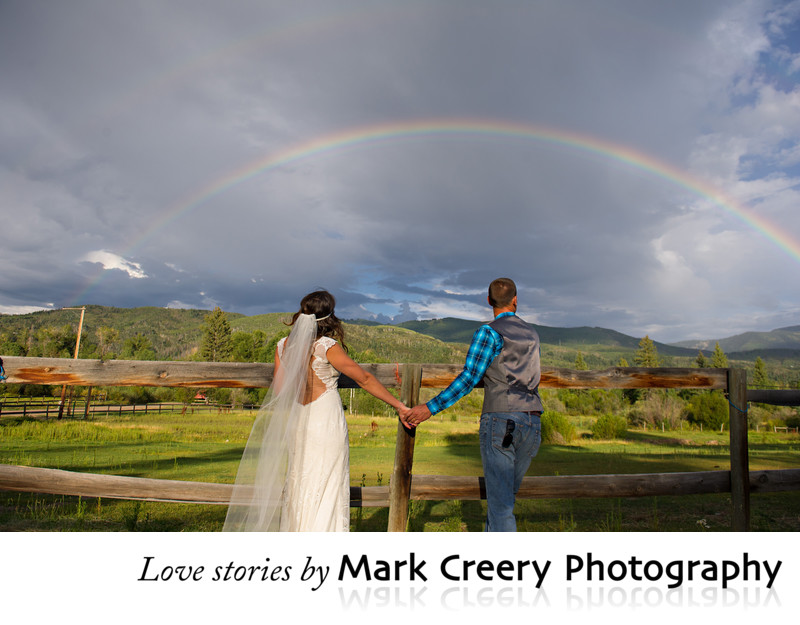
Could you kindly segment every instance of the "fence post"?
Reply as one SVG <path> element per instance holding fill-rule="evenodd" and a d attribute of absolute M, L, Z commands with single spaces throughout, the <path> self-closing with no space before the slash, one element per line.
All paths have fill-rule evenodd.
<path fill-rule="evenodd" d="M 408 509 L 411 484 L 411 475 L 415 438 L 415 430 L 405 428 L 398 419 L 394 466 L 389 489 L 389 507 L 388 532 L 401 532 L 406 530 L 408 515 Z M 422 373 L 422 367 L 418 364 L 403 364 L 402 369 L 400 400 L 409 407 L 419 404 L 419 395 Z"/>
<path fill-rule="evenodd" d="M 730 454 L 731 476 L 732 510 L 732 530 L 741 532 L 750 530 L 750 496 L 747 411 L 747 384 L 746 371 L 742 369 L 728 369 L 728 392 L 730 423 Z"/>
<path fill-rule="evenodd" d="M 91 397 L 93 388 L 90 384 L 86 389 L 86 400 L 84 408 L 84 420 L 88 420 L 90 409 Z"/>

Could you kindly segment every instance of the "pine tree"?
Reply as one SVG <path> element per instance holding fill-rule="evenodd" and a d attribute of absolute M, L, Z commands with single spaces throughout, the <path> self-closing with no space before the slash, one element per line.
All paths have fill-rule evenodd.
<path fill-rule="evenodd" d="M 753 386 L 760 388 L 767 388 L 771 385 L 767 374 L 765 362 L 759 357 L 757 357 L 755 362 L 753 374 Z"/>
<path fill-rule="evenodd" d="M 128 360 L 155 360 L 156 356 L 150 338 L 138 333 L 124 341 L 121 353 L 122 358 Z"/>
<path fill-rule="evenodd" d="M 231 340 L 232 332 L 225 313 L 217 306 L 212 312 L 204 317 L 205 325 L 203 332 L 203 337 L 201 347 L 201 357 L 206 361 L 220 362 L 229 360 L 232 352 L 232 344 Z"/>
<path fill-rule="evenodd" d="M 717 342 L 713 351 L 711 361 L 711 366 L 714 368 L 729 368 L 728 360 L 726 356 L 722 350 L 718 342 Z"/>
<path fill-rule="evenodd" d="M 578 351 L 575 362 L 575 370 L 588 370 L 588 367 L 584 359 L 581 351 Z"/>
<path fill-rule="evenodd" d="M 662 361 L 659 357 L 655 343 L 646 335 L 640 342 L 634 359 L 637 365 L 643 367 L 659 367 Z"/>
<path fill-rule="evenodd" d="M 704 354 L 700 351 L 699 351 L 695 361 L 697 368 L 707 368 L 710 366 L 708 360 Z"/>

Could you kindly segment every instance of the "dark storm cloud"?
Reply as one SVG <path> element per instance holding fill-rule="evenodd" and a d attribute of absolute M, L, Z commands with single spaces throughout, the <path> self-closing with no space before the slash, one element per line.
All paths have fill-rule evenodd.
<path fill-rule="evenodd" d="M 798 23 L 798 4 L 761 1 L 644 3 L 628 0 L 601 2 L 309 2 L 73 1 L 68 3 L 11 1 L 0 4 L 0 267 L 0 311 L 79 304 L 220 307 L 249 314 L 293 310 L 302 294 L 320 286 L 336 292 L 342 311 L 385 318 L 401 315 L 486 317 L 485 290 L 490 279 L 506 274 L 518 281 L 524 315 L 547 325 L 598 325 L 669 340 L 785 325 L 799 313 L 797 260 L 726 210 L 640 162 L 649 155 L 712 183 L 800 241 L 792 152 L 800 138 L 796 78 L 800 51 L 785 34 Z M 303 152 L 302 145 L 324 136 L 392 122 L 436 119 L 492 120 L 575 133 L 578 144 L 493 133 L 434 133 L 341 144 Z M 627 163 L 586 147 L 592 138 L 636 150 Z M 257 165 L 294 149 L 304 157 L 260 170 Z"/>

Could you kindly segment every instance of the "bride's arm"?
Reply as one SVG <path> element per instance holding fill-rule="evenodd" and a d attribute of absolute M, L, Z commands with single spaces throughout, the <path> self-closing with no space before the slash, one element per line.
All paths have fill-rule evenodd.
<path fill-rule="evenodd" d="M 280 365 L 280 360 L 279 351 L 276 347 L 274 358 L 273 382 L 272 389 L 275 395 L 280 389 L 279 373 Z"/>
<path fill-rule="evenodd" d="M 351 359 L 340 345 L 337 343 L 327 350 L 327 358 L 331 365 L 341 373 L 353 379 L 360 387 L 379 399 L 385 402 L 397 410 L 402 417 L 409 409 L 398 399 L 393 395 L 370 373 L 366 371 L 357 363 Z"/>

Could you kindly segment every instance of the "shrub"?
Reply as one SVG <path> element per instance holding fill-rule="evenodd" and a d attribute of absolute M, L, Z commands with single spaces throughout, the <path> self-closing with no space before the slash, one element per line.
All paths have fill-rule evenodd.
<path fill-rule="evenodd" d="M 567 411 L 564 403 L 559 397 L 556 391 L 549 389 L 540 389 L 540 395 L 544 408 L 544 412 L 558 412 L 563 413 Z"/>
<path fill-rule="evenodd" d="M 627 420 L 623 417 L 612 414 L 605 414 L 598 418 L 592 426 L 591 430 L 594 437 L 598 439 L 607 439 L 624 438 L 627 432 Z"/>
<path fill-rule="evenodd" d="M 680 424 L 681 417 L 685 409 L 685 402 L 674 393 L 657 390 L 653 390 L 636 402 L 632 415 L 634 422 L 638 424 L 645 424 L 652 427 L 659 427 L 663 425 L 670 429 L 677 429 Z"/>
<path fill-rule="evenodd" d="M 559 444 L 570 443 L 576 438 L 576 428 L 568 419 L 565 415 L 557 412 L 544 412 L 541 418 L 541 428 L 542 442 L 549 444 Z"/>
<path fill-rule="evenodd" d="M 155 400 L 151 387 L 112 387 L 109 391 L 108 396 L 110 400 L 117 402 L 135 404 L 139 405 L 149 403 Z"/>
<path fill-rule="evenodd" d="M 697 424 L 701 424 L 705 427 L 712 429 L 717 430 L 723 425 L 727 425 L 729 420 L 729 410 L 728 403 L 721 391 L 712 391 L 705 393 L 699 393 L 691 398 L 687 406 L 687 417 L 690 422 Z"/>
<path fill-rule="evenodd" d="M 776 406 L 769 412 L 772 412 L 768 421 L 771 425 L 780 427 L 784 426 L 793 427 L 798 427 L 800 424 L 800 418 L 797 411 L 791 407 L 787 406 Z"/>
<path fill-rule="evenodd" d="M 747 416 L 748 424 L 748 428 L 754 430 L 767 423 L 771 419 L 772 411 L 767 407 L 760 405 L 750 405 Z"/>
<path fill-rule="evenodd" d="M 569 414 L 578 415 L 587 415 L 602 412 L 612 412 L 621 410 L 627 402 L 622 394 L 614 390 L 594 389 L 588 390 L 559 389 L 557 397 L 564 406 L 564 411 Z"/>

